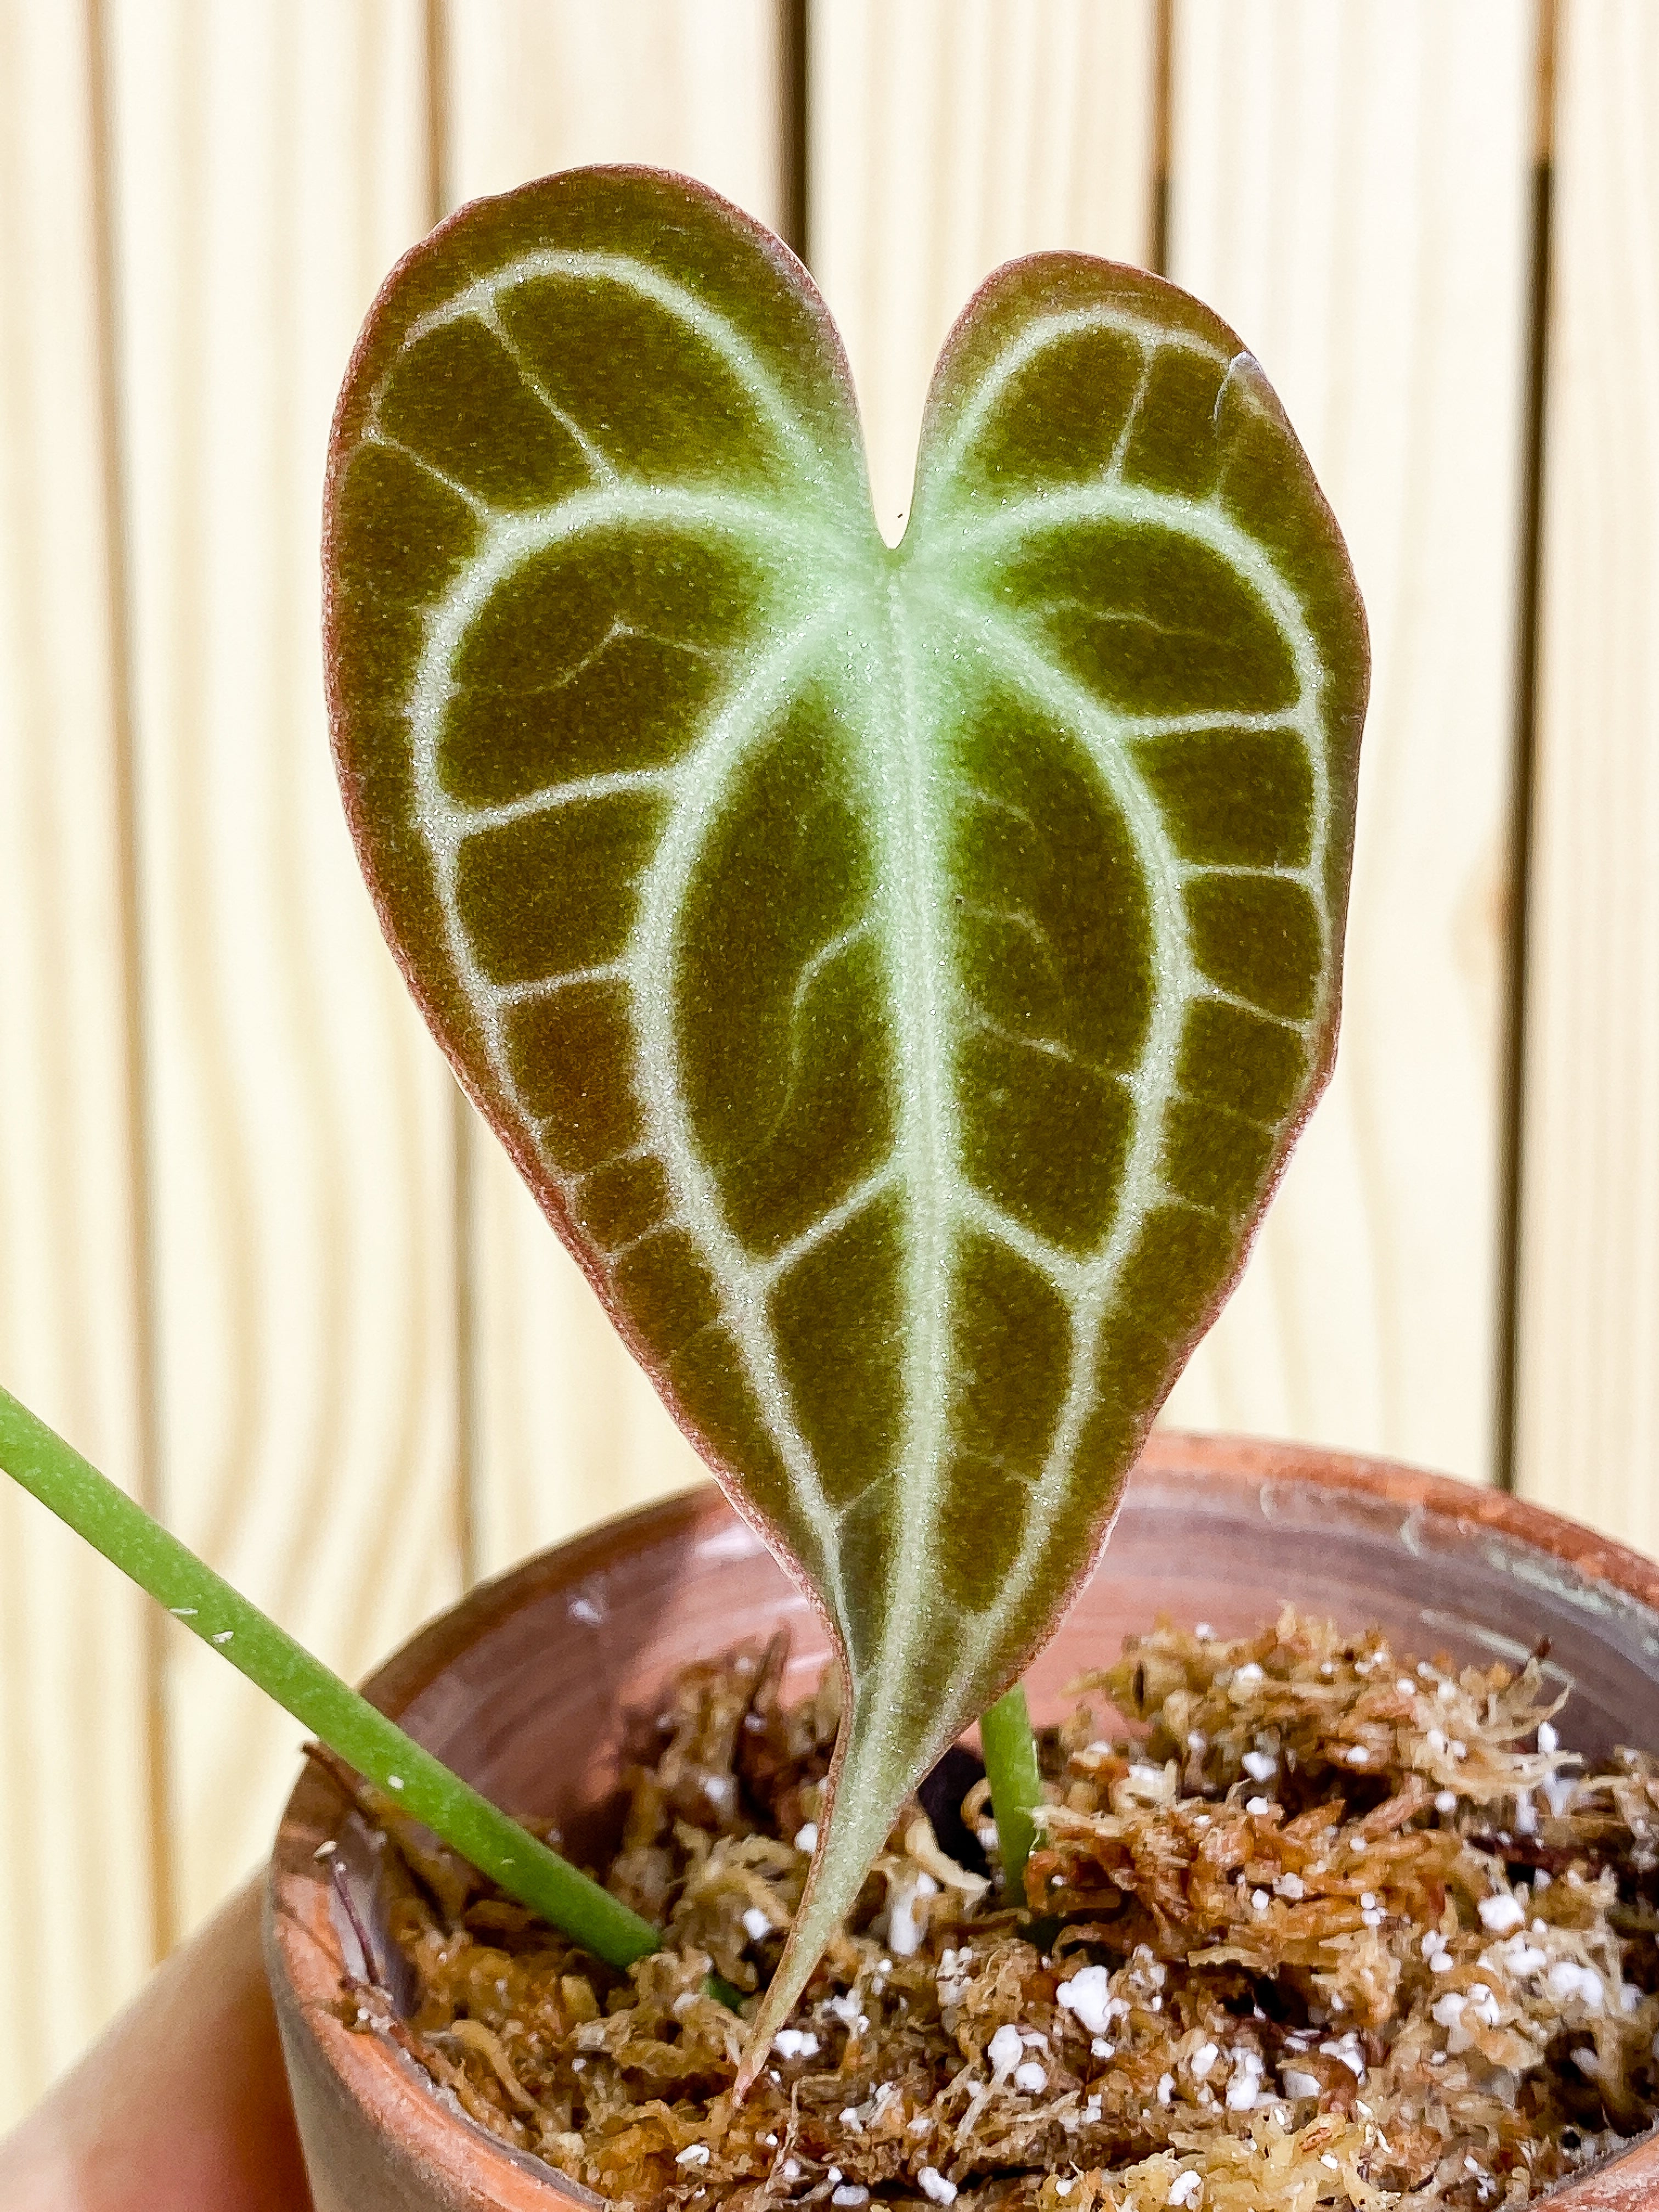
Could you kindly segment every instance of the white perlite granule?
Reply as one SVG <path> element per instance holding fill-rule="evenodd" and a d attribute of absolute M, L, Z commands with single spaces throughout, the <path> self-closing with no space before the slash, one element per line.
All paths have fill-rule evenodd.
<path fill-rule="evenodd" d="M 1055 1999 L 1061 2008 L 1073 2013 L 1081 2027 L 1091 2035 L 1103 2034 L 1114 2014 L 1115 2008 L 1109 1994 L 1108 1970 L 1103 1966 L 1093 1965 L 1082 1968 L 1068 1980 L 1059 1984 Z"/>
<path fill-rule="evenodd" d="M 1524 1924 L 1526 1916 L 1522 1907 L 1512 1896 L 1504 1892 L 1480 1900 L 1478 1906 L 1479 1916 L 1485 1928 L 1495 1935 L 1506 1936 Z"/>

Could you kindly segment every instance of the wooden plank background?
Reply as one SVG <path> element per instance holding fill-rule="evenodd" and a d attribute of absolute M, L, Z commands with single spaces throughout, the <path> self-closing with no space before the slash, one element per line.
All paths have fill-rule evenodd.
<path fill-rule="evenodd" d="M 131 934 L 131 759 L 111 494 L 106 304 L 99 245 L 102 191 L 87 23 L 75 9 L 0 10 L 0 927 L 5 947 L 0 1064 L 0 1361 L 9 1382 L 130 1488 L 153 1498 L 146 1441 L 148 1334 L 137 1261 L 140 1237 Z M 0 1953 L 15 1978 L 0 2014 L 0 2117 L 72 2056 L 142 1974 L 162 1936 L 152 1771 L 161 1731 L 153 1657 L 160 1641 L 142 1601 L 9 1483 L 0 1496 Z"/>
<path fill-rule="evenodd" d="M 1515 748 L 1517 605 L 1536 16 L 1517 0 L 1194 1 L 1176 14 L 1169 272 L 1234 321 L 1279 389 L 1345 529 L 1368 609 L 1374 656 L 1345 984 L 1345 1032 L 1334 1079 L 1293 1160 L 1244 1283 L 1177 1389 L 1170 1415 L 1194 1426 L 1255 1429 L 1377 1449 L 1478 1479 L 1493 1468 L 1508 939 L 1505 890 Z"/>
<path fill-rule="evenodd" d="M 385 269 L 449 204 L 574 161 L 633 159 L 684 167 L 797 231 L 846 335 L 866 419 L 878 519 L 896 535 L 931 360 L 976 282 L 1011 253 L 1065 244 L 1163 266 L 1232 319 L 1280 388 L 1349 533 L 1376 652 L 1341 1061 L 1243 1286 L 1171 1403 L 1176 1418 L 1394 1452 L 1480 1480 L 1505 1480 L 1644 1546 L 1659 1544 L 1659 33 L 1645 0 L 0 0 L 0 1375 L 336 1665 L 356 1674 L 480 1572 L 696 1475 L 693 1461 L 454 1089 L 404 998 L 355 877 L 326 763 L 317 637 L 316 514 L 326 421 L 353 333 Z M 21 1498 L 0 1492 L 0 1953 L 15 1970 L 0 2027 L 0 2127 L 81 2047 L 157 1954 L 258 1860 L 294 1771 L 296 1732 Z"/>
<path fill-rule="evenodd" d="M 1610 1529 L 1650 1553 L 1659 1548 L 1659 17 L 1641 0 L 1568 0 L 1559 27 L 1542 548 L 1534 823 L 1527 910 L 1528 1018 L 1522 1097 L 1516 1474 L 1523 1492 Z"/>

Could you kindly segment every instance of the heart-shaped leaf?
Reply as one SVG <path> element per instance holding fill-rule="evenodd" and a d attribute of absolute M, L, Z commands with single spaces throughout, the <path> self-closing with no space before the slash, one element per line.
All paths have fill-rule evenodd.
<path fill-rule="evenodd" d="M 335 738 L 353 830 L 390 940 L 444 1048 L 678 1419 L 737 1501 L 810 1584 L 843 1651 L 848 1695 L 834 1803 L 789 1952 L 762 2009 L 763 2043 L 791 2005 L 910 1788 L 1042 1643 L 1103 1541 L 1123 1476 L 1182 1360 L 1222 1300 L 1333 1052 L 1367 648 L 1345 550 L 1298 445 L 1252 358 L 1213 314 L 1158 279 L 1069 253 L 1015 262 L 991 278 L 951 333 L 927 404 L 911 525 L 896 550 L 877 533 L 845 357 L 811 283 L 780 243 L 698 185 L 645 171 L 574 172 L 463 210 L 404 260 L 377 301 L 352 364 L 336 423 L 327 507 L 328 640 Z"/>

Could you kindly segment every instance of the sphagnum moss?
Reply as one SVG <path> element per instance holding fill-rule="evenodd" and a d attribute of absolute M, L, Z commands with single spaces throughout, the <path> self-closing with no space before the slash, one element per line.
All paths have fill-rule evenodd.
<path fill-rule="evenodd" d="M 1086 1702 L 1043 1740 L 1044 1790 L 1018 1912 L 982 1871 L 949 1858 L 916 1804 L 908 1807 L 746 2101 L 732 2097 L 742 2030 L 698 1992 L 710 1966 L 742 1989 L 764 1982 L 800 1893 L 837 1717 L 831 1693 L 787 1711 L 776 1698 L 781 1654 L 741 1653 L 688 1670 L 630 1778 L 627 1826 L 606 1879 L 630 1907 L 667 1923 L 668 1948 L 623 1976 L 599 1972 L 378 1807 L 409 1850 L 391 1924 L 421 1991 L 412 2027 L 426 2065 L 493 2132 L 640 2212 L 911 2201 L 1060 2212 L 1444 2205 L 1474 2212 L 1516 2205 L 1644 2129 L 1658 2103 L 1659 1761 L 1630 1753 L 1589 1778 L 1559 1744 L 1542 1672 L 1401 1659 L 1376 1632 L 1356 1637 L 1290 1613 L 1252 1638 L 1230 1643 L 1163 1626 L 1078 1686 Z M 982 1782 L 967 1795 L 968 1856 L 999 1853 Z"/>

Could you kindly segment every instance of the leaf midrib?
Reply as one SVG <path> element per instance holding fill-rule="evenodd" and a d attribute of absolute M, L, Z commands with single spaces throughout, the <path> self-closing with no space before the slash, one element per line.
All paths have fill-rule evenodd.
<path fill-rule="evenodd" d="M 942 825 L 930 793 L 932 757 L 924 720 L 922 671 L 899 565 L 889 562 L 881 617 L 888 714 L 872 713 L 866 727 L 863 765 L 878 846 L 877 878 L 884 888 L 880 930 L 886 952 L 897 1097 L 897 1153 L 907 1194 L 903 1426 L 896 1467 L 899 1495 L 893 1522 L 898 1534 L 879 1651 L 872 1661 L 878 1701 L 871 1725 L 882 1726 L 881 1698 L 907 1679 L 910 1669 L 890 1663 L 918 1632 L 924 1584 L 906 1553 L 936 1534 L 939 1494 L 936 1473 L 947 1445 L 950 1308 L 955 1230 L 953 1196 L 961 1182 L 960 1154 L 951 1094 L 952 1042 L 960 1027 L 959 988 L 942 921 L 950 903 L 943 879 Z"/>

